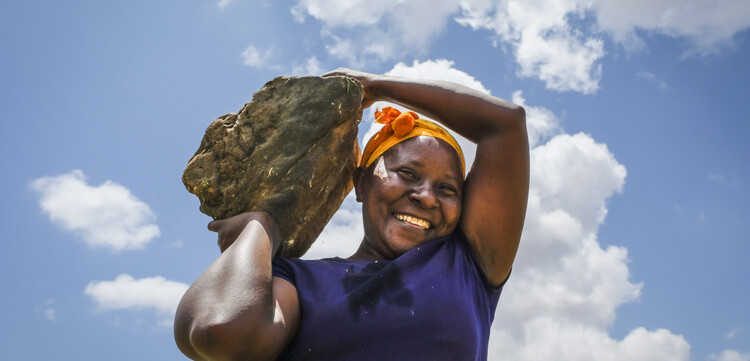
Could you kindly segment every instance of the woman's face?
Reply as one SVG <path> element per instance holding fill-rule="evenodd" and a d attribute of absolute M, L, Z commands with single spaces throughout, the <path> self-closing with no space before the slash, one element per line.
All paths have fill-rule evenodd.
<path fill-rule="evenodd" d="M 355 183 L 357 199 L 363 203 L 363 213 L 365 237 L 364 242 L 369 254 L 378 258 L 393 259 L 425 241 L 452 233 L 457 225 L 461 214 L 463 177 L 458 156 L 453 148 L 444 142 L 432 137 L 420 136 L 409 139 L 394 146 L 384 153 L 382 157 L 366 170 L 361 169 Z"/>

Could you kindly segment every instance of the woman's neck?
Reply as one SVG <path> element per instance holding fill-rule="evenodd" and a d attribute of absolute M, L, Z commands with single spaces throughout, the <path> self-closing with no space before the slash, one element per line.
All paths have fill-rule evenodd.
<path fill-rule="evenodd" d="M 369 243 L 364 237 L 359 247 L 355 253 L 345 259 L 352 260 L 366 260 L 373 261 L 390 259 L 386 257 Z"/>

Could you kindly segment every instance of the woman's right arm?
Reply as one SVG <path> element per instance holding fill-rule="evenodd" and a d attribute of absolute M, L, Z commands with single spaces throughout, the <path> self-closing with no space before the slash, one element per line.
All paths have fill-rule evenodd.
<path fill-rule="evenodd" d="M 280 232 L 272 218 L 264 212 L 252 212 L 209 223 L 209 229 L 218 232 L 221 254 L 185 293 L 177 309 L 174 328 L 176 343 L 184 354 L 194 360 L 274 360 L 296 333 L 300 315 L 296 288 L 284 279 L 272 277 L 271 268 L 272 259 L 281 242 Z"/>

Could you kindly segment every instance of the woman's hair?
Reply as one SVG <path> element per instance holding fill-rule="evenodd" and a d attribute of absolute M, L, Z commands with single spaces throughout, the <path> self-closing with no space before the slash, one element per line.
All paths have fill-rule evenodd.
<path fill-rule="evenodd" d="M 378 123 L 386 124 L 367 142 L 360 163 L 360 167 L 368 167 L 386 151 L 397 144 L 411 138 L 418 136 L 428 136 L 442 140 L 449 144 L 458 154 L 461 164 L 462 175 L 465 175 L 465 162 L 463 153 L 461 147 L 455 139 L 449 132 L 439 125 L 431 121 L 424 119 L 419 119 L 419 116 L 413 112 L 406 112 L 402 113 L 398 110 L 391 107 L 385 107 L 382 111 L 376 110 L 375 116 Z"/>

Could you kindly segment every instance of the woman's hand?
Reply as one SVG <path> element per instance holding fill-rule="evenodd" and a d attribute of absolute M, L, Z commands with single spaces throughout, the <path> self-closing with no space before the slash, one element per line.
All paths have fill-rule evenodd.
<path fill-rule="evenodd" d="M 222 253 L 231 246 L 250 222 L 260 216 L 268 219 L 272 218 L 267 213 L 263 212 L 246 212 L 225 219 L 212 221 L 208 225 L 208 230 L 218 233 L 218 245 Z"/>
<path fill-rule="evenodd" d="M 339 76 L 346 76 L 354 79 L 360 82 L 363 87 L 363 94 L 362 105 L 360 109 L 360 113 L 372 105 L 374 102 L 379 100 L 378 95 L 374 90 L 373 84 L 377 79 L 378 75 L 353 70 L 345 68 L 340 68 L 322 75 L 322 77 Z"/>

